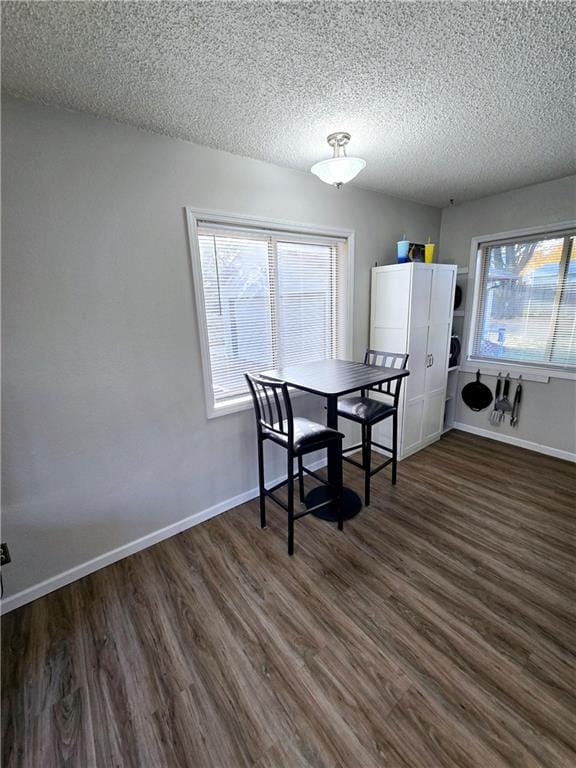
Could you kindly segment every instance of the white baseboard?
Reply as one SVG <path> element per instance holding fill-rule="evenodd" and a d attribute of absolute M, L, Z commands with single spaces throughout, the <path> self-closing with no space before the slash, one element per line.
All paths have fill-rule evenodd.
<path fill-rule="evenodd" d="M 496 433 L 494 431 L 474 426 L 459 422 L 453 422 L 453 428 L 459 430 L 494 440 L 506 443 L 554 457 L 576 463 L 576 453 L 558 449 L 545 445 L 504 434 Z"/>
<path fill-rule="evenodd" d="M 442 434 L 440 433 L 410 449 L 403 453 L 399 457 L 399 461 L 403 460 L 424 449 L 428 447 L 439 440 Z"/>
<path fill-rule="evenodd" d="M 60 573 L 0 601 L 0 616 L 5 614 L 92 573 L 175 535 L 259 496 L 259 488 L 253 488 L 163 528 L 157 530 Z M 310 463 L 309 468 L 316 470 L 326 466 L 326 458 Z M 284 478 L 280 477 L 266 482 L 269 487 L 281 482 Z"/>

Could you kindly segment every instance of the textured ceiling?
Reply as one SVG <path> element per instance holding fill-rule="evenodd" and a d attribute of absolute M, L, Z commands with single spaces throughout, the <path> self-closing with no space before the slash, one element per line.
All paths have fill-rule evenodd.
<path fill-rule="evenodd" d="M 567 2 L 2 2 L 3 87 L 14 95 L 91 113 L 220 149 L 304 170 L 331 153 L 324 139 L 329 132 L 342 129 L 353 133 L 349 153 L 365 158 L 368 164 L 356 184 L 436 205 L 478 197 L 576 172 L 574 79 L 575 5 Z"/>

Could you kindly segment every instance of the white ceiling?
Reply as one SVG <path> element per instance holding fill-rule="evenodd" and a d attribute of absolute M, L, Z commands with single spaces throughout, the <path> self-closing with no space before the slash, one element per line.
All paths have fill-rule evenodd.
<path fill-rule="evenodd" d="M 330 131 L 347 130 L 353 134 L 349 153 L 366 158 L 368 165 L 357 180 L 358 185 L 441 206 L 453 198 L 458 202 L 576 172 L 574 76 L 575 6 L 566 2 L 3 2 L 3 86 L 8 93 L 91 113 L 202 144 L 304 170 L 331 153 L 324 139 Z"/>

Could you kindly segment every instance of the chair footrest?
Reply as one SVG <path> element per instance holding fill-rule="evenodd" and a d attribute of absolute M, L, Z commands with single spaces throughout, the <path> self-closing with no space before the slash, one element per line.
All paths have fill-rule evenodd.
<path fill-rule="evenodd" d="M 330 487 L 337 491 L 339 490 L 338 488 L 322 477 L 315 472 L 303 466 L 302 467 L 302 471 L 307 474 L 313 477 L 325 486 Z"/>
<path fill-rule="evenodd" d="M 343 455 L 342 457 L 343 461 L 345 461 L 361 469 L 364 469 L 364 465 L 349 457 Z"/>
<path fill-rule="evenodd" d="M 281 500 L 272 493 L 272 489 L 268 490 L 264 489 L 264 496 L 269 498 L 279 506 L 285 510 L 285 511 L 289 512 L 289 506 Z"/>
<path fill-rule="evenodd" d="M 299 519 L 320 509 L 332 504 L 337 500 L 333 499 L 328 500 L 323 502 L 303 511 L 294 514 L 293 516 L 294 520 Z M 271 493 L 266 490 L 265 495 L 286 511 L 289 512 L 289 509 L 287 505 Z"/>
<path fill-rule="evenodd" d="M 314 471 L 309 469 L 303 465 L 302 464 L 302 469 L 303 473 L 307 474 L 313 477 L 320 482 L 325 485 L 329 485 L 328 481 L 324 478 L 319 475 Z"/>
<path fill-rule="evenodd" d="M 270 493 L 275 491 L 287 484 L 288 480 L 287 479 L 279 482 L 273 486 L 269 488 L 264 488 L 264 493 Z M 299 473 L 295 472 L 292 477 L 296 480 L 299 478 Z M 303 470 L 306 471 L 304 467 L 303 466 Z"/>
<path fill-rule="evenodd" d="M 271 493 L 277 490 L 287 484 L 288 480 L 286 479 L 277 483 L 271 487 L 269 488 L 264 488 L 265 493 Z"/>
<path fill-rule="evenodd" d="M 375 446 L 389 453 L 393 453 L 393 449 L 387 446 L 382 445 L 372 440 L 371 445 Z"/>
<path fill-rule="evenodd" d="M 328 506 L 334 503 L 337 499 L 330 499 L 305 510 L 294 515 L 294 519 L 296 520 L 307 515 L 317 511 L 318 510 Z"/>
<path fill-rule="evenodd" d="M 393 458 L 390 458 L 372 470 L 370 472 L 370 476 L 372 476 L 393 462 Z"/>

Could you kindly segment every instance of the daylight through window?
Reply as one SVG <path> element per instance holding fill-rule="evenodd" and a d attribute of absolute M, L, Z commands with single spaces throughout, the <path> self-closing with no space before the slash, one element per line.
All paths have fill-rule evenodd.
<path fill-rule="evenodd" d="M 474 360 L 494 360 L 557 369 L 572 369 L 576 367 L 576 273 L 575 232 L 548 234 L 522 240 L 485 243 L 479 249 L 479 269 L 480 281 L 476 316 L 474 320 L 470 357 Z"/>
<path fill-rule="evenodd" d="M 336 358 L 344 356 L 347 312 L 345 271 L 347 250 L 346 240 L 236 227 L 226 227 L 199 222 L 197 226 L 206 332 L 209 355 L 212 406 L 214 410 L 247 394 L 244 372 L 257 373 L 272 368 L 310 360 Z"/>

